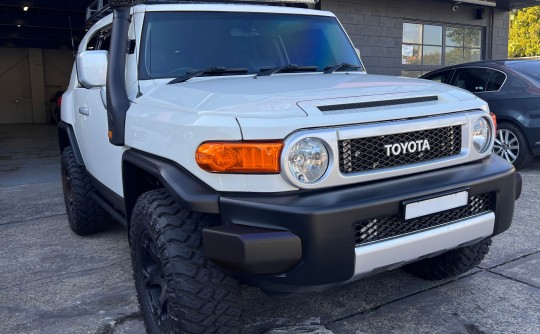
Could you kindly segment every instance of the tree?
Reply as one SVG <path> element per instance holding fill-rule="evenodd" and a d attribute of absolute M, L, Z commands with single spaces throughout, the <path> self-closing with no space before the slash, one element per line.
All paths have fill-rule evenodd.
<path fill-rule="evenodd" d="M 540 6 L 537 6 L 511 12 L 510 19 L 509 46 L 509 57 L 517 57 L 540 56 Z"/>

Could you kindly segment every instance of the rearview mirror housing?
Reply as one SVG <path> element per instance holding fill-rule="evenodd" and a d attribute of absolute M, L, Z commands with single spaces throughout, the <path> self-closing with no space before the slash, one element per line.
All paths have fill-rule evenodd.
<path fill-rule="evenodd" d="M 78 54 L 76 60 L 78 80 L 85 88 L 101 87 L 106 85 L 107 70 L 108 62 L 108 51 L 103 51 L 98 50 L 94 51 L 84 51 Z"/>

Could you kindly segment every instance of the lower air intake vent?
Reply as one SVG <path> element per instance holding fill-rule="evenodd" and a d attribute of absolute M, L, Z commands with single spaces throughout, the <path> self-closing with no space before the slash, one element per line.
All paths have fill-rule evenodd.
<path fill-rule="evenodd" d="M 385 216 L 359 222 L 355 224 L 355 242 L 357 246 L 386 239 L 397 237 L 444 225 L 450 223 L 494 210 L 492 203 L 493 193 L 487 193 L 471 197 L 467 206 L 451 210 L 417 218 L 407 221 L 403 220 L 401 215 Z"/>

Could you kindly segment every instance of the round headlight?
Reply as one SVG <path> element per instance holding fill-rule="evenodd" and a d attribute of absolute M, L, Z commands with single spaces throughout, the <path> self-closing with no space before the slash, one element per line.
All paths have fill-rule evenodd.
<path fill-rule="evenodd" d="M 480 117 L 474 125 L 472 133 L 473 139 L 473 145 L 479 153 L 484 153 L 490 145 L 490 139 L 492 135 L 492 129 L 489 121 L 484 117 Z"/>
<path fill-rule="evenodd" d="M 326 148 L 322 141 L 316 138 L 304 138 L 295 144 L 289 152 L 288 159 L 288 164 L 291 174 L 300 182 L 306 184 L 313 183 L 319 180 L 327 170 L 329 161 L 328 157 L 328 153 Z"/>

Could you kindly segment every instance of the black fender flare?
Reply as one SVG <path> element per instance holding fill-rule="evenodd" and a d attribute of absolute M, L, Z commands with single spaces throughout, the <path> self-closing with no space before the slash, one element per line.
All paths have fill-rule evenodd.
<path fill-rule="evenodd" d="M 59 144 L 60 154 L 66 147 L 70 146 L 72 147 L 76 163 L 80 165 L 84 166 L 84 162 L 81 153 L 72 125 L 67 123 L 61 120 L 58 124 L 58 132 Z"/>
<path fill-rule="evenodd" d="M 156 182 L 153 188 L 162 186 L 183 206 L 190 210 L 195 212 L 217 214 L 219 213 L 219 194 L 194 176 L 175 162 L 134 149 L 129 149 L 124 152 L 122 158 L 122 167 L 124 198 L 126 213 L 126 217 L 130 220 L 131 213 L 139 196 L 144 192 L 153 189 L 141 179 L 145 174 L 151 176 Z"/>

